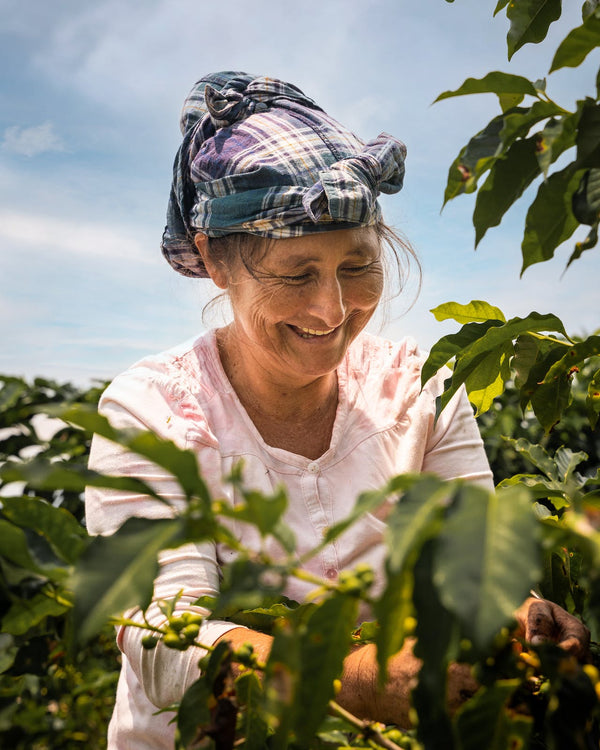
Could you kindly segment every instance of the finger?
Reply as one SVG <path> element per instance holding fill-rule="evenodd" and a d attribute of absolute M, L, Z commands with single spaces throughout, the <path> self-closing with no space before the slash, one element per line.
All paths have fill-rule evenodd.
<path fill-rule="evenodd" d="M 555 639 L 556 627 L 552 609 L 550 602 L 536 599 L 531 602 L 527 612 L 525 624 L 525 640 L 534 645 L 550 641 Z"/>
<path fill-rule="evenodd" d="M 590 641 L 590 631 L 583 623 L 574 616 L 570 614 L 556 604 L 552 604 L 553 614 L 554 620 L 557 626 L 557 637 L 558 643 L 562 648 L 578 657 L 582 657 L 588 652 Z"/>

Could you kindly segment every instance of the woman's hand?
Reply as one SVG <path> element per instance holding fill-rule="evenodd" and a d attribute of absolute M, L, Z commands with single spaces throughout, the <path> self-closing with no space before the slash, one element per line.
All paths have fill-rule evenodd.
<path fill-rule="evenodd" d="M 516 637 L 535 645 L 545 642 L 553 642 L 581 660 L 585 658 L 588 652 L 590 641 L 590 632 L 578 619 L 556 604 L 550 601 L 533 597 L 528 597 L 515 614 L 517 624 Z"/>

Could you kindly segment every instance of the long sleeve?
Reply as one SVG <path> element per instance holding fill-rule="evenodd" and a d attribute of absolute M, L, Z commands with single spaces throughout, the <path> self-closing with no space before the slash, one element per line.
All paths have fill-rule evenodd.
<path fill-rule="evenodd" d="M 189 397 L 165 378 L 149 372 L 130 371 L 115 380 L 105 393 L 99 408 L 115 427 L 149 429 L 172 440 L 180 447 L 185 447 L 191 431 L 203 466 L 215 466 L 217 458 L 214 438 L 196 407 L 191 415 Z M 145 650 L 140 643 L 147 631 L 134 627 L 119 627 L 116 641 L 129 662 L 149 700 L 157 707 L 164 707 L 180 699 L 184 691 L 199 676 L 198 661 L 204 652 L 194 647 L 181 652 L 159 645 L 153 650 Z M 173 598 L 182 591 L 176 611 L 188 610 L 206 616 L 208 611 L 190 605 L 202 595 L 215 596 L 219 588 L 219 569 L 214 542 L 203 542 L 161 552 L 159 573 L 155 583 L 153 601 Z M 88 488 L 86 495 L 86 519 L 90 534 L 111 534 L 129 517 L 161 518 L 172 514 L 168 506 L 149 497 L 110 489 Z M 164 469 L 137 455 L 126 451 L 110 441 L 94 437 L 90 458 L 90 467 L 103 473 L 135 477 L 145 481 L 177 507 L 185 502 L 180 486 Z M 226 622 L 205 620 L 197 637 L 200 642 L 210 645 L 235 625 Z M 157 628 L 165 624 L 165 617 L 154 602 L 146 613 L 149 622 Z M 206 476 L 214 491 L 218 491 L 220 476 Z M 142 612 L 133 609 L 126 615 L 143 623 Z"/>

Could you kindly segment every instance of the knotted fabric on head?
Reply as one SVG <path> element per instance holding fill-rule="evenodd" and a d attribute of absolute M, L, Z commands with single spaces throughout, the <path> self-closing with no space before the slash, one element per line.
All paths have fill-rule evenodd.
<path fill-rule="evenodd" d="M 193 239 L 197 231 L 213 237 L 242 232 L 278 239 L 325 231 L 371 225 L 382 218 L 377 198 L 380 193 L 396 193 L 402 188 L 406 150 L 402 142 L 384 133 L 366 144 L 332 118 L 294 85 L 275 79 L 236 72 L 222 72 L 206 76 L 196 84 L 184 103 L 181 118 L 183 141 L 175 159 L 171 192 L 161 250 L 173 268 L 186 276 L 204 277 L 208 275 Z"/>

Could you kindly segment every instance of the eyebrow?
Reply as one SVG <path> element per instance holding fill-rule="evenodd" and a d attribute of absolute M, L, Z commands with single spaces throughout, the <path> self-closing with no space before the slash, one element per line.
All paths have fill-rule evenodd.
<path fill-rule="evenodd" d="M 312 263 L 317 263 L 322 259 L 313 255 L 308 257 L 301 255 L 295 255 L 291 254 L 281 259 L 282 264 L 291 269 L 303 267 Z M 368 259 L 371 255 L 370 251 L 361 247 L 356 247 L 349 251 L 345 258 L 346 259 L 351 259 L 352 257 L 356 257 L 360 259 Z"/>

